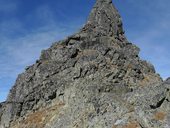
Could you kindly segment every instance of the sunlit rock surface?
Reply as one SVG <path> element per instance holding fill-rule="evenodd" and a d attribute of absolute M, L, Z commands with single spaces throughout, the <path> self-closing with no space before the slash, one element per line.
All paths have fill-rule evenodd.
<path fill-rule="evenodd" d="M 163 82 L 159 75 L 155 71 L 153 65 L 139 58 L 139 48 L 127 40 L 122 25 L 122 20 L 117 10 L 113 5 L 111 0 L 97 0 L 90 14 L 86 25 L 77 33 L 61 41 L 55 43 L 48 49 L 43 51 L 39 59 L 35 64 L 26 68 L 25 72 L 19 75 L 15 84 L 10 91 L 7 100 L 3 103 L 0 104 L 0 128 L 169 128 L 170 126 L 170 82 L 168 78 L 167 81 Z"/>

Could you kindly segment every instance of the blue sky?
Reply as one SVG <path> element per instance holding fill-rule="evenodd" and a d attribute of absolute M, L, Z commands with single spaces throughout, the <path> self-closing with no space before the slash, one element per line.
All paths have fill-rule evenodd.
<path fill-rule="evenodd" d="M 4 101 L 8 93 L 11 86 L 13 86 L 18 74 L 24 71 L 25 67 L 32 64 L 39 58 L 41 50 L 49 47 L 52 43 L 76 32 L 81 28 L 86 21 L 89 13 L 91 9 L 95 2 L 95 0 L 0 0 L 0 68 L 0 101 Z M 155 67 L 157 72 L 161 74 L 164 79 L 170 76 L 170 56 L 169 52 L 170 46 L 170 0 L 112 0 L 119 11 L 123 19 L 124 27 L 127 36 L 130 42 L 132 42 L 141 48 L 141 52 L 140 55 L 142 59 L 145 59 L 152 63 Z"/>

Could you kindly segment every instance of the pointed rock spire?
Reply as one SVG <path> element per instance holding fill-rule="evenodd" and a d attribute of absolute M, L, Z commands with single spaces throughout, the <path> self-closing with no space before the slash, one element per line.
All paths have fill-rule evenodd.
<path fill-rule="evenodd" d="M 93 34 L 96 34 L 102 36 L 112 36 L 119 37 L 119 36 L 124 34 L 123 28 L 122 25 L 122 21 L 120 16 L 117 10 L 112 3 L 112 0 L 97 0 L 95 5 L 92 10 L 90 14 L 86 25 L 85 26 L 85 30 Z"/>

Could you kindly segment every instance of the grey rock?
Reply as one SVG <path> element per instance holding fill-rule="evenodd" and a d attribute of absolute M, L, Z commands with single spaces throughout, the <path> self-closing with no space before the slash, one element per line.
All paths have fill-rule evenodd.
<path fill-rule="evenodd" d="M 139 48 L 128 41 L 125 36 L 120 15 L 113 5 L 111 0 L 97 0 L 95 5 L 92 10 L 85 26 L 77 33 L 68 37 L 64 40 L 54 43 L 48 50 L 43 50 L 40 57 L 35 64 L 27 67 L 24 73 L 20 74 L 17 79 L 15 84 L 10 91 L 7 100 L 3 103 L 0 104 L 0 127 L 17 128 L 124 128 L 128 127 L 145 128 L 162 128 L 169 127 L 170 113 L 169 114 L 170 102 L 170 84 L 169 80 L 163 82 L 161 77 L 156 73 L 153 65 L 139 58 Z"/>

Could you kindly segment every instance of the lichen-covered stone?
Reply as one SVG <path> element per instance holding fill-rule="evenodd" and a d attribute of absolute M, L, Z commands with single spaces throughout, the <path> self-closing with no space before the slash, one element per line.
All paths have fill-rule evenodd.
<path fill-rule="evenodd" d="M 14 86 L 10 91 L 6 102 L 0 105 L 0 127 L 6 128 L 161 128 L 170 127 L 170 115 L 169 111 L 170 107 L 170 85 L 169 78 L 166 82 L 162 82 L 160 75 L 156 74 L 153 65 L 139 58 L 139 48 L 128 41 L 124 34 L 121 18 L 118 12 L 113 5 L 111 0 L 97 0 L 97 1 L 89 17 L 87 24 L 77 33 L 61 41 L 55 43 L 48 49 L 42 51 L 40 58 L 35 64 L 27 67 L 25 72 L 19 75 Z"/>

